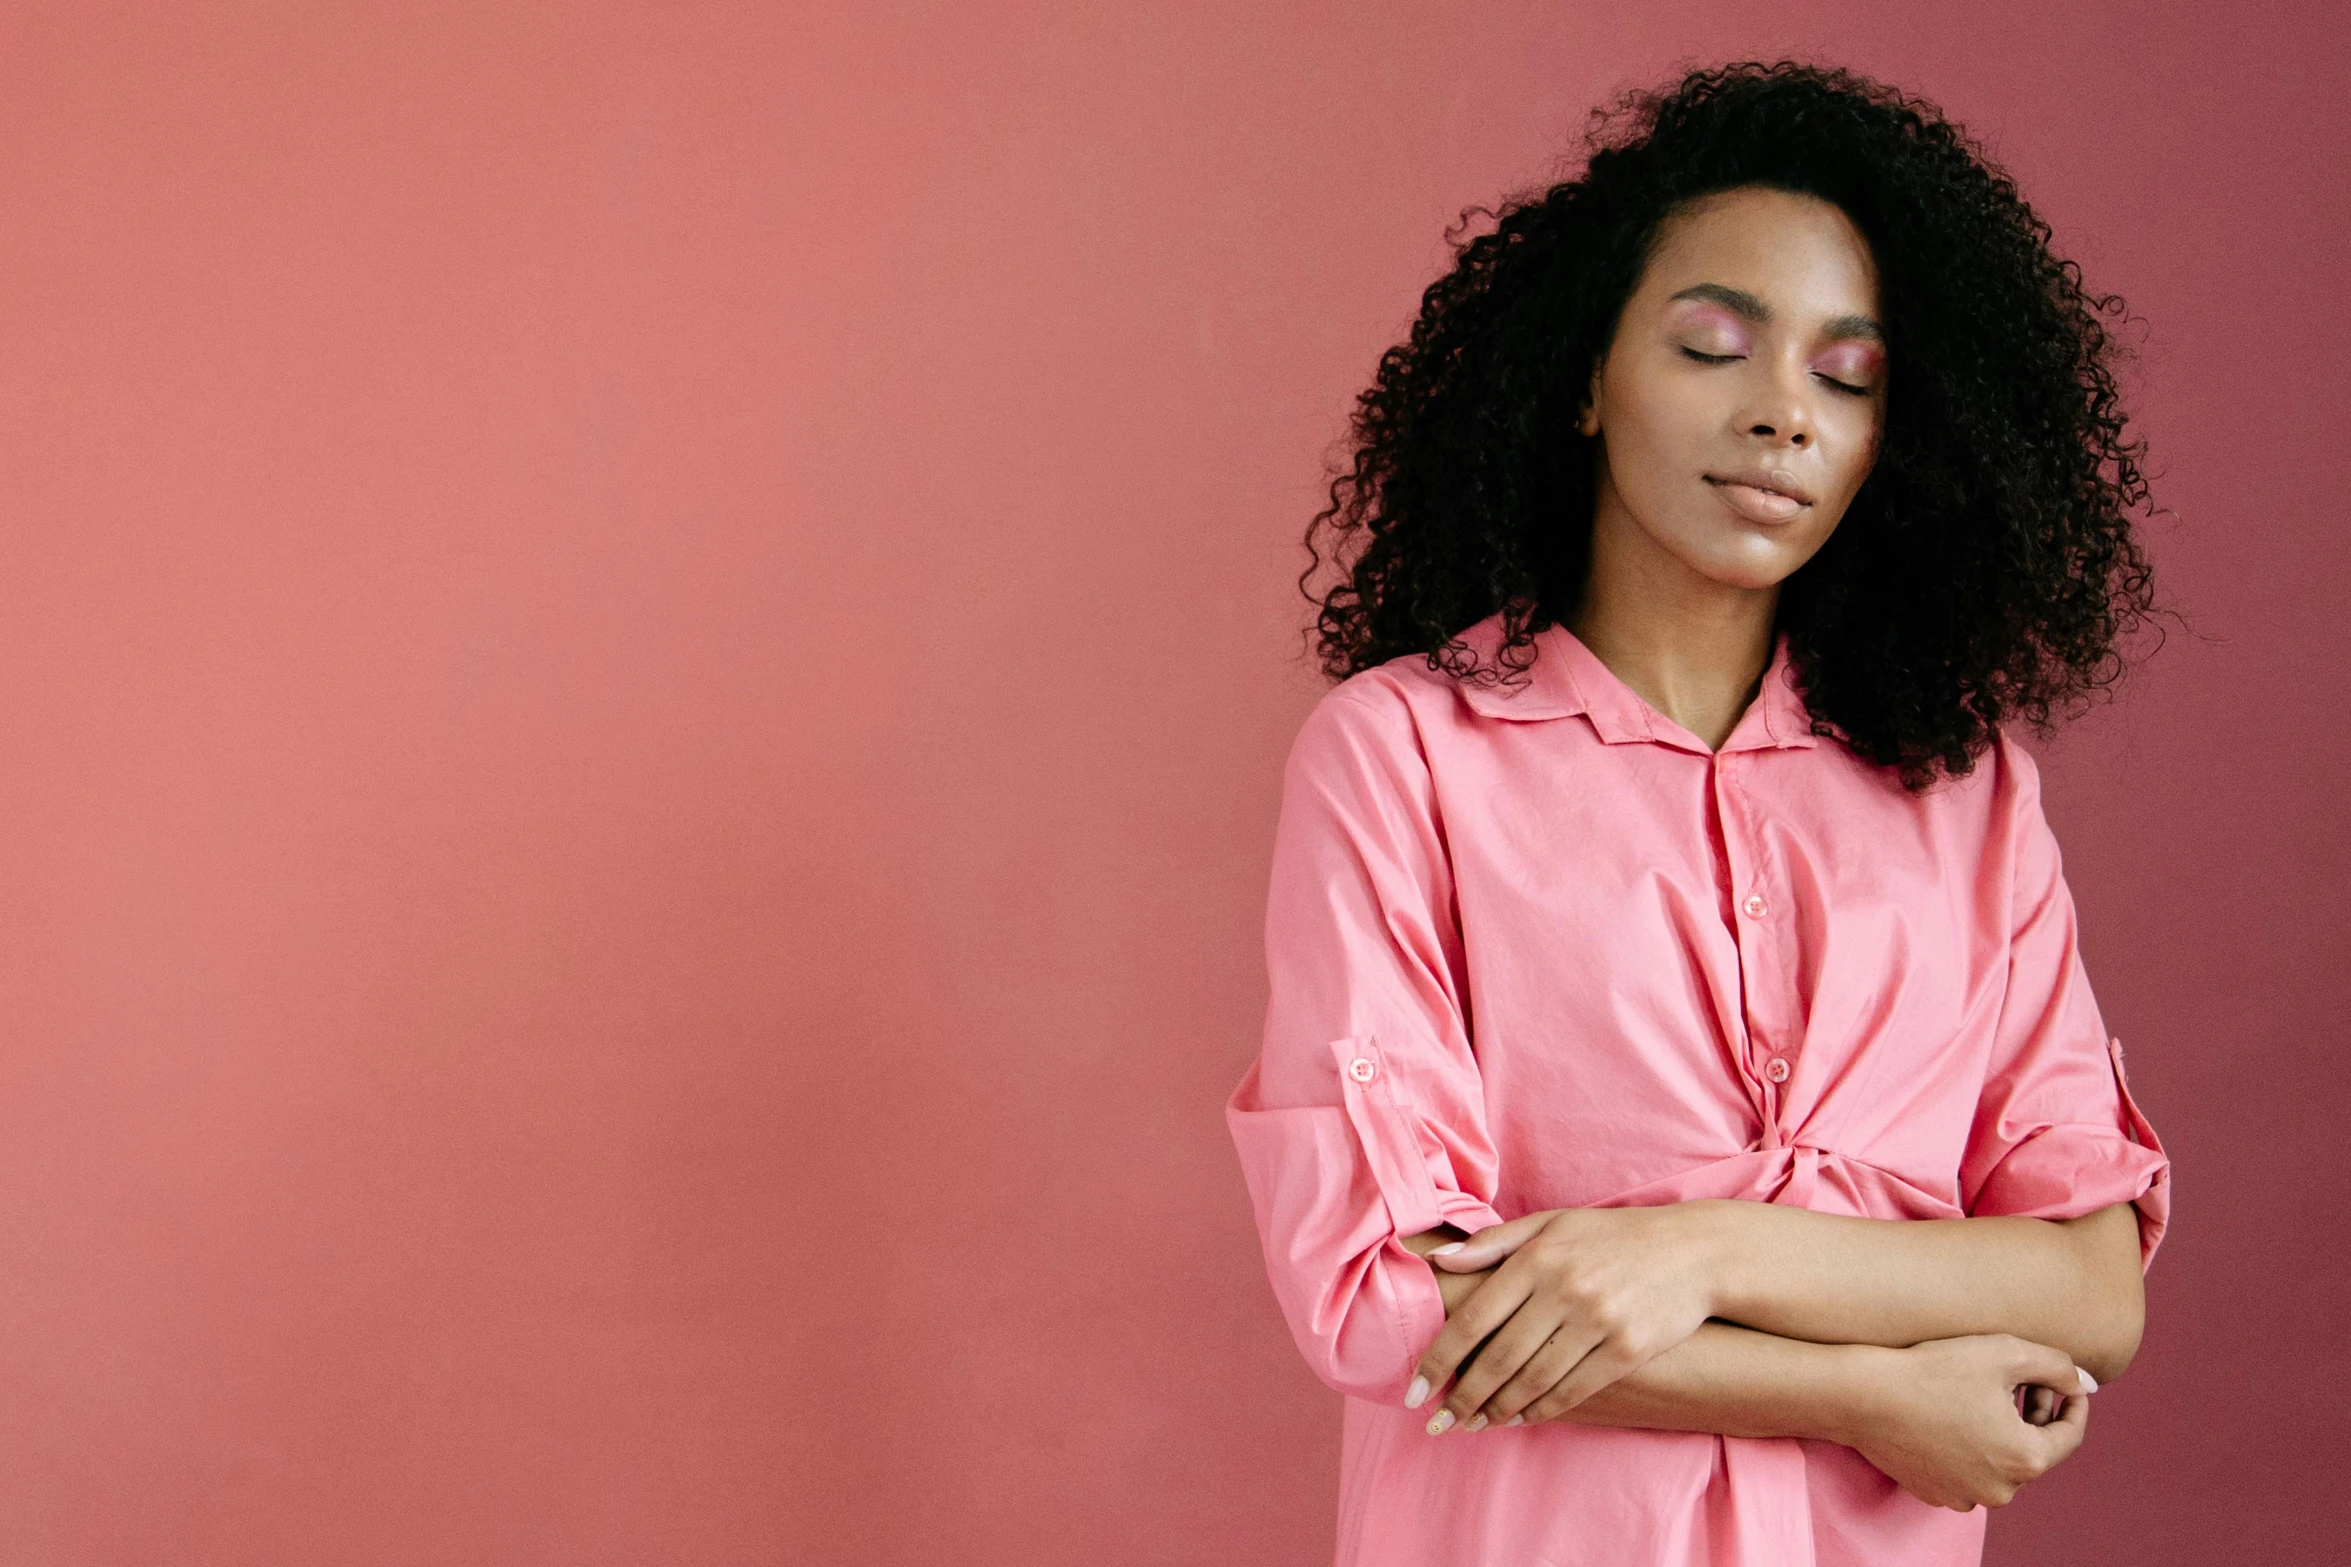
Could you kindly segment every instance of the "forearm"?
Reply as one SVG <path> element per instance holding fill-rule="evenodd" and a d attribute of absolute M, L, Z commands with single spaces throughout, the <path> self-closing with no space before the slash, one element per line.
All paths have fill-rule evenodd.
<path fill-rule="evenodd" d="M 1706 1431 L 1715 1435 L 1805 1435 L 1829 1442 L 1847 1442 L 1866 1399 L 1876 1351 L 1851 1344 L 1813 1344 L 1727 1323 L 1704 1323 L 1696 1333 L 1558 1417 L 1585 1426 L 1638 1426 L 1645 1431 Z M 1450 1317 L 1494 1272 L 1435 1274 Z M 1449 1240 L 1460 1240 L 1460 1231 L 1438 1229 L 1403 1241 L 1420 1258 Z"/>
<path fill-rule="evenodd" d="M 1869 1395 L 1875 1359 L 1890 1352 L 1865 1346 L 1805 1342 L 1711 1320 L 1689 1337 L 1555 1418 L 1579 1424 L 1709 1433 L 1737 1437 L 1805 1437 L 1852 1445 Z"/>
<path fill-rule="evenodd" d="M 1851 1218 L 1758 1202 L 1689 1204 L 1710 1234 L 1720 1288 L 1714 1315 L 1766 1333 L 1825 1344 L 1900 1346 L 1963 1335 L 2005 1333 L 2063 1350 L 2101 1383 L 2122 1373 L 2135 1353 L 2144 1316 L 2135 1213 L 2126 1203 L 2066 1222 L 2002 1217 L 1910 1221 Z"/>
<path fill-rule="evenodd" d="M 1755 1437 L 1807 1437 L 1847 1443 L 1870 1390 L 1878 1352 L 1867 1347 L 1806 1342 L 1721 1322 L 1708 1322 L 1687 1339 L 1558 1417 L 1574 1423 Z M 1491 1275 L 1487 1272 L 1435 1275 L 1449 1315 Z M 1405 1239 L 1405 1246 L 1420 1256 L 1459 1234 L 1441 1230 Z"/>

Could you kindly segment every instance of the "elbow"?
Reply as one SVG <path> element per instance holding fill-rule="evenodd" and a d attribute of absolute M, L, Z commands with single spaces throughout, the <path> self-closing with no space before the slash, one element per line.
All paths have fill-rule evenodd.
<path fill-rule="evenodd" d="M 1385 1326 L 1364 1320 L 1367 1314 L 1356 1310 L 1336 1323 L 1300 1326 L 1293 1335 L 1309 1367 L 1320 1381 L 1341 1395 L 1370 1401 L 1400 1404 L 1411 1373 L 1412 1357 L 1396 1355 L 1396 1335 Z"/>
<path fill-rule="evenodd" d="M 2081 1296 L 2073 1318 L 2080 1325 L 2069 1348 L 2078 1364 L 2102 1385 L 2126 1373 L 2138 1350 L 2145 1326 L 2144 1276 L 2134 1209 L 2127 1203 L 2068 1224 L 2081 1246 Z"/>
<path fill-rule="evenodd" d="M 2120 1303 L 2102 1314 L 2093 1331 L 2076 1350 L 2076 1363 L 2102 1385 L 2122 1376 L 2134 1359 L 2142 1337 L 2144 1325 L 2143 1297 L 2136 1290 L 2127 1305 Z"/>
<path fill-rule="evenodd" d="M 2076 1319 L 2081 1325 L 2069 1347 L 2077 1365 L 2102 1385 L 2123 1375 L 2134 1359 L 2142 1339 L 2145 1321 L 2144 1280 L 2135 1264 L 2127 1269 L 2112 1269 L 2101 1278 L 2092 1297 L 2084 1301 Z"/>
<path fill-rule="evenodd" d="M 1383 1365 L 1375 1367 L 1348 1364 L 1334 1360 L 1318 1364 L 1316 1370 L 1320 1380 L 1327 1386 L 1345 1396 L 1377 1403 L 1401 1405 L 1409 1369 Z"/>
<path fill-rule="evenodd" d="M 1276 1277 L 1283 1313 L 1302 1357 L 1321 1382 L 1347 1397 L 1400 1405 L 1419 1353 L 1442 1326 L 1446 1312 L 1428 1265 L 1398 1247 L 1386 1247 L 1331 1273 Z"/>

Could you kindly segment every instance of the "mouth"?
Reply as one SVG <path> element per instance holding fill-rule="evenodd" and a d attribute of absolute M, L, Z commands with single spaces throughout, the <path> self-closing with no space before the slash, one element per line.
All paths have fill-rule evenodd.
<path fill-rule="evenodd" d="M 1785 475 L 1773 473 L 1741 473 L 1733 475 L 1706 475 L 1705 479 L 1734 511 L 1748 520 L 1760 523 L 1785 522 L 1813 504 L 1812 497 Z"/>

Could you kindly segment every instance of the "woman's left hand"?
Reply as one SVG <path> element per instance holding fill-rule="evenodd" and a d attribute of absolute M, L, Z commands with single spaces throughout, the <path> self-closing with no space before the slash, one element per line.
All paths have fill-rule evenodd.
<path fill-rule="evenodd" d="M 1508 1424 L 1525 1408 L 1557 1389 L 1547 1409 L 1571 1408 L 1685 1339 L 1713 1314 L 1715 1299 L 1715 1228 L 1707 1223 L 1707 1203 L 1680 1203 L 1650 1207 L 1548 1210 L 1482 1230 L 1457 1248 L 1429 1255 L 1431 1266 L 1457 1274 L 1500 1266 L 1453 1314 L 1418 1362 L 1407 1404 L 1414 1405 L 1455 1379 L 1432 1423 L 1433 1430 Z"/>

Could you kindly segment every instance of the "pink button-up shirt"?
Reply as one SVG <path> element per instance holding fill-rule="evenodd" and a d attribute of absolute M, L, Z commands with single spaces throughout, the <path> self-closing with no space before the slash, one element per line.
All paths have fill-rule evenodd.
<path fill-rule="evenodd" d="M 1838 1444 L 1547 1424 L 1431 1438 L 1401 1400 L 1413 1363 L 1445 1320 L 1432 1269 L 1398 1242 L 1446 1222 L 1468 1232 L 1539 1209 L 1737 1198 L 1892 1219 L 1995 1214 L 2068 1217 L 2135 1200 L 2145 1265 L 2168 1216 L 2168 1160 L 2128 1092 L 2077 953 L 2075 917 L 2028 754 L 2003 736 L 1970 776 L 1917 795 L 1810 727 L 1780 646 L 1756 698 L 1718 752 L 1648 707 L 1564 627 L 1541 632 L 1530 684 L 1516 691 L 1468 685 L 1407 656 L 1353 676 L 1328 693 L 1306 719 L 1287 763 L 1266 927 L 1271 996 L 1261 1053 L 1227 1107 L 1279 1303 L 1313 1370 L 1346 1396 L 1338 1563 L 1515 1567 L 1782 1567 L 1979 1562 L 1985 1515 L 1931 1508 Z M 1498 645 L 1498 616 L 1464 634 L 1485 657 Z"/>

